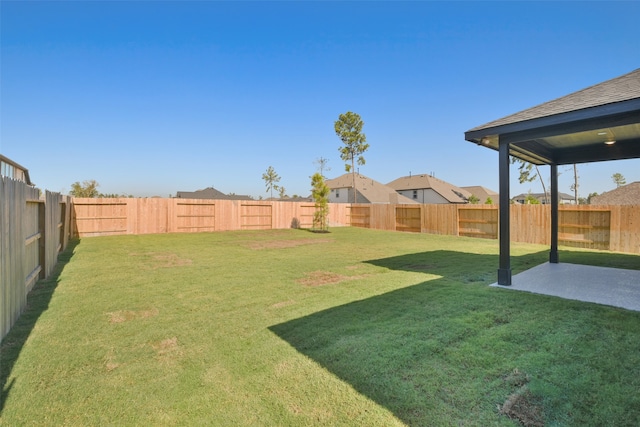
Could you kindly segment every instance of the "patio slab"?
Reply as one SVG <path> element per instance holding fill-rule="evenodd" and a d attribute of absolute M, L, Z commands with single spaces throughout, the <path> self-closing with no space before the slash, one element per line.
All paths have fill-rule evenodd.
<path fill-rule="evenodd" d="M 562 298 L 613 306 L 635 311 L 640 311 L 640 271 L 563 263 L 556 264 L 548 262 L 512 276 L 512 286 L 501 286 L 495 283 L 490 286 L 500 288 L 554 296 Z"/>

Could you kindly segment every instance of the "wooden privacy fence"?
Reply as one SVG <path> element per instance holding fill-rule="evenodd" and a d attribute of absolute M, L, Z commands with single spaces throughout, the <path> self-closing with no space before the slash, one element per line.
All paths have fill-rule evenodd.
<path fill-rule="evenodd" d="M 378 205 L 361 204 L 350 206 L 350 225 L 366 228 L 498 239 L 498 207 L 489 205 L 454 205 L 450 204 L 410 205 Z M 588 205 L 574 206 L 565 205 L 559 207 L 559 245 L 634 253 L 640 253 L 640 206 L 594 206 Z M 550 245 L 550 205 L 510 205 L 511 240 L 517 242 L 543 244 Z"/>
<path fill-rule="evenodd" d="M 145 199 L 129 198 L 100 199 L 86 198 L 73 198 L 74 213 L 73 224 L 75 234 L 82 237 L 110 235 L 242 230 L 256 230 L 298 228 L 311 228 L 315 207 L 313 203 L 265 201 L 185 199 L 179 198 L 149 198 Z M 329 226 L 349 226 L 346 204 L 329 204 Z"/>
<path fill-rule="evenodd" d="M 24 183 L 2 176 L 0 186 L 0 338 L 4 337 L 26 306 L 27 294 L 38 280 L 50 276 L 56 263 L 59 252 L 66 247 L 69 237 L 71 212 L 70 199 L 57 193 L 46 192 L 41 198 L 39 190 Z"/>
<path fill-rule="evenodd" d="M 315 210 L 313 203 L 265 201 L 248 201 L 150 198 L 146 199 L 123 198 L 115 199 L 76 199 L 74 201 L 74 231 L 79 237 L 121 234 L 143 234 L 152 233 L 310 228 Z M 331 203 L 330 207 L 329 222 L 332 227 L 349 225 L 363 228 L 498 239 L 498 206 L 492 205 L 411 204 L 407 205 L 379 204 L 349 204 Z M 640 253 L 640 206 L 566 206 L 559 206 L 559 243 L 563 245 L 635 253 Z M 510 205 L 511 241 L 550 245 L 550 205 Z"/>

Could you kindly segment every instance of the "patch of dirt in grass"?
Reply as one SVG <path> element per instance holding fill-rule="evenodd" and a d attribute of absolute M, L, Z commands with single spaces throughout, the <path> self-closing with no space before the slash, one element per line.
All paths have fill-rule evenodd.
<path fill-rule="evenodd" d="M 115 324 L 133 320 L 149 318 L 158 315 L 159 311 L 155 308 L 147 310 L 134 311 L 126 310 L 120 310 L 115 312 L 111 312 L 105 313 L 109 318 L 109 323 Z"/>
<path fill-rule="evenodd" d="M 114 370 L 120 366 L 121 364 L 115 361 L 115 357 L 113 353 L 113 350 L 110 350 L 108 354 L 106 355 L 105 360 L 105 367 L 108 373 Z"/>
<path fill-rule="evenodd" d="M 252 242 L 247 245 L 250 249 L 256 250 L 269 249 L 278 249 L 291 248 L 299 246 L 308 245 L 327 243 L 333 242 L 333 239 L 296 239 L 294 240 L 273 240 L 261 242 Z"/>
<path fill-rule="evenodd" d="M 351 280 L 359 279 L 367 276 L 364 275 L 352 276 L 347 276 L 332 272 L 320 271 L 316 271 L 305 274 L 307 275 L 302 278 L 297 280 L 297 283 L 310 287 L 320 286 L 332 284 L 336 284 L 344 281 Z"/>
<path fill-rule="evenodd" d="M 503 380 L 513 387 L 517 387 L 517 390 L 510 395 L 508 397 L 502 406 L 498 405 L 499 412 L 513 420 L 515 420 L 525 427 L 544 427 L 544 412 L 541 398 L 533 395 L 528 389 L 527 384 L 529 381 L 529 376 L 516 369 L 513 372 L 505 377 Z"/>
<path fill-rule="evenodd" d="M 182 351 L 179 346 L 177 337 L 174 336 L 151 344 L 152 348 L 156 351 L 157 356 L 163 361 L 168 362 L 172 361 L 176 359 L 182 355 Z"/>
<path fill-rule="evenodd" d="M 276 303 L 271 305 L 270 308 L 280 308 L 295 304 L 295 301 L 293 300 L 287 300 L 289 301 L 284 301 Z"/>

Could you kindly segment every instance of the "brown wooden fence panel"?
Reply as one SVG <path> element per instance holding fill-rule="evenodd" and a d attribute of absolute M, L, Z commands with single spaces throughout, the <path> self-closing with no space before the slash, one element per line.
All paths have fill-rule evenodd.
<path fill-rule="evenodd" d="M 343 203 L 329 203 L 329 227 L 335 227 L 346 226 L 350 225 L 350 205 Z"/>
<path fill-rule="evenodd" d="M 272 229 L 272 208 L 271 204 L 255 202 L 251 202 L 249 203 L 242 203 L 240 211 L 241 225 L 241 229 L 248 230 L 261 230 Z"/>
<path fill-rule="evenodd" d="M 296 228 L 304 228 L 306 229 L 313 228 L 313 220 L 316 209 L 314 204 L 300 204 L 299 208 L 298 223 Z"/>
<path fill-rule="evenodd" d="M 511 225 L 510 234 L 512 241 L 529 243 L 546 244 L 550 244 L 550 206 L 541 204 L 535 205 L 521 205 L 515 204 L 510 206 L 510 221 Z M 498 215 L 498 211 L 496 207 L 496 215 Z"/>
<path fill-rule="evenodd" d="M 174 199 L 172 200 L 176 201 L 172 204 L 174 208 L 173 215 L 169 214 L 169 218 L 174 218 L 175 226 L 168 231 L 178 232 L 191 232 L 212 231 L 216 231 L 216 201 L 210 200 Z"/>
<path fill-rule="evenodd" d="M 27 295 L 39 278 L 46 278 L 51 274 L 56 263 L 58 254 L 65 247 L 68 240 L 69 230 L 63 227 L 71 225 L 69 221 L 63 221 L 63 212 L 66 212 L 65 200 L 60 194 L 47 192 L 41 200 L 38 188 L 33 188 L 25 183 L 1 176 L 0 185 L 0 339 L 5 336 L 26 306 Z"/>
<path fill-rule="evenodd" d="M 458 207 L 458 235 L 462 236 L 475 237 L 494 239 L 498 239 L 498 211 L 494 206 L 486 205 L 465 205 Z"/>
<path fill-rule="evenodd" d="M 349 224 L 354 227 L 369 228 L 370 226 L 370 221 L 371 213 L 370 211 L 371 205 L 350 205 L 349 208 Z"/>
<path fill-rule="evenodd" d="M 395 230 L 407 232 L 421 232 L 422 216 L 422 210 L 421 205 L 395 205 Z"/>
<path fill-rule="evenodd" d="M 592 207 L 579 208 L 563 207 L 559 211 L 559 231 L 558 235 L 559 245 L 596 249 L 608 250 L 610 246 L 610 235 L 611 213 L 611 209 L 600 209 Z"/>
<path fill-rule="evenodd" d="M 129 220 L 129 226 L 133 225 L 134 229 L 133 234 L 152 234 L 165 233 L 169 232 L 169 227 L 168 206 L 171 199 L 155 198 L 144 198 L 140 199 L 123 199 L 127 202 L 131 209 L 135 209 L 135 221 Z"/>
<path fill-rule="evenodd" d="M 610 219 L 611 223 L 610 238 L 610 250 L 614 251 L 634 253 L 640 253 L 640 205 L 625 205 L 621 206 L 595 206 L 595 208 L 607 208 L 611 210 L 611 215 Z"/>
<path fill-rule="evenodd" d="M 39 198 L 38 190 L 18 181 L 5 177 L 0 177 L 0 339 L 6 335 L 26 305 L 26 298 L 28 291 L 35 281 L 27 283 L 27 275 L 39 265 L 38 258 L 40 254 L 39 245 L 40 234 L 38 230 Z"/>
<path fill-rule="evenodd" d="M 113 199 L 73 198 L 74 218 L 74 227 L 76 235 L 82 237 L 121 234 L 126 234 L 128 230 L 128 219 L 132 214 L 128 208 L 128 199 Z M 133 215 L 137 211 L 133 208 Z"/>
<path fill-rule="evenodd" d="M 458 206 L 449 204 L 427 204 L 423 206 L 422 231 L 426 233 L 434 234 L 451 235 L 458 236 Z"/>

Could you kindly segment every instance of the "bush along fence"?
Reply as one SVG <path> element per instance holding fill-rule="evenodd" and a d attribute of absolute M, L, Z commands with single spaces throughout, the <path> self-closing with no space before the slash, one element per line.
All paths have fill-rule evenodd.
<path fill-rule="evenodd" d="M 50 276 L 57 262 L 58 255 L 66 246 L 70 238 L 71 222 L 71 199 L 58 193 L 46 192 L 41 196 L 39 190 L 22 182 L 6 177 L 1 177 L 0 188 L 0 338 L 4 338 L 25 307 L 28 293 L 37 281 Z"/>

